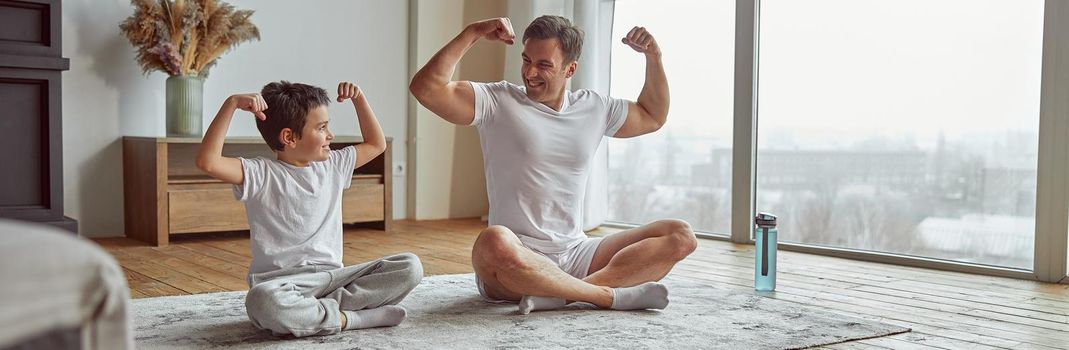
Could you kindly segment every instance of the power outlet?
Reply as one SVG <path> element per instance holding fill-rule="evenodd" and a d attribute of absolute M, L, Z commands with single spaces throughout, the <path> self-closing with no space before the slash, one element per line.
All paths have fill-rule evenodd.
<path fill-rule="evenodd" d="M 405 164 L 401 163 L 394 163 L 393 165 L 392 172 L 395 177 L 400 177 L 405 176 L 407 170 L 407 166 Z"/>

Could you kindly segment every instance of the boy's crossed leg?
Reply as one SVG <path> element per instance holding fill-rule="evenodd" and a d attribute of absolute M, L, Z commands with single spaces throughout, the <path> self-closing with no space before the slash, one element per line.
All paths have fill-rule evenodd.
<path fill-rule="evenodd" d="M 297 268 L 296 274 L 277 277 L 255 285 L 249 292 L 246 301 L 246 308 L 250 318 L 257 327 L 270 330 L 277 334 L 292 334 L 298 337 L 312 335 L 332 334 L 343 330 L 398 325 L 406 316 L 404 309 L 397 305 L 422 279 L 423 269 L 417 256 L 408 253 L 404 253 L 361 264 L 325 271 L 301 273 L 306 267 Z"/>

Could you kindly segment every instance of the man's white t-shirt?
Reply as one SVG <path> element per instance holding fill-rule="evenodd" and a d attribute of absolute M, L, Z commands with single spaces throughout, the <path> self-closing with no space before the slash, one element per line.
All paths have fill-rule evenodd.
<path fill-rule="evenodd" d="M 590 90 L 566 91 L 560 113 L 543 104 L 529 99 L 523 86 L 502 81 L 494 83 L 471 83 L 475 93 L 475 116 L 471 125 L 478 127 L 483 155 L 490 209 L 489 224 L 505 226 L 515 232 L 527 247 L 545 253 L 560 253 L 581 242 L 585 237 L 581 229 L 582 208 L 592 159 L 603 137 L 614 135 L 626 120 L 628 101 L 604 96 Z"/>
<path fill-rule="evenodd" d="M 327 161 L 310 162 L 307 167 L 297 167 L 278 160 L 261 157 L 251 159 L 239 158 L 243 166 L 244 178 L 243 184 L 233 186 L 235 197 L 245 204 L 251 237 L 252 259 L 249 275 L 307 265 L 321 265 L 342 267 L 342 191 L 350 186 L 356 159 L 355 147 L 350 147 L 330 151 Z"/>

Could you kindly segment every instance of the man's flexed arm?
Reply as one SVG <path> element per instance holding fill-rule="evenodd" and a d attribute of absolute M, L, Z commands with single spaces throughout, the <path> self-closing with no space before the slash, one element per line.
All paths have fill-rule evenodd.
<path fill-rule="evenodd" d="M 255 93 L 231 95 L 221 107 L 205 134 L 196 159 L 196 166 L 209 175 L 224 182 L 232 184 L 242 184 L 244 179 L 243 169 L 239 159 L 222 156 L 222 150 L 226 135 L 234 112 L 239 109 L 253 113 L 256 117 L 262 120 L 266 118 L 263 112 L 268 106 L 260 94 Z"/>
<path fill-rule="evenodd" d="M 460 125 L 470 125 L 474 118 L 474 91 L 467 81 L 450 81 L 456 66 L 465 53 L 481 38 L 513 44 L 515 37 L 510 21 L 506 18 L 495 18 L 470 24 L 456 37 L 447 44 L 430 59 L 425 66 L 416 73 L 410 85 L 410 91 L 421 104 L 448 122 Z"/>
<path fill-rule="evenodd" d="M 632 137 L 654 132 L 665 124 L 669 108 L 669 91 L 668 84 L 661 58 L 661 52 L 654 38 L 642 27 L 634 27 L 622 41 L 636 51 L 645 55 L 646 60 L 645 81 L 637 101 L 629 103 L 627 116 L 624 124 L 613 137 L 621 138 Z"/>

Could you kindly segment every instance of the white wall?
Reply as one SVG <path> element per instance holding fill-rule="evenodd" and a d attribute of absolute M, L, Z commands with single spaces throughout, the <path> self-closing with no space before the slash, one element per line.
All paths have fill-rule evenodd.
<path fill-rule="evenodd" d="M 225 55 L 213 70 L 204 87 L 205 128 L 220 104 L 231 93 L 258 91 L 267 82 L 283 79 L 322 86 L 332 93 L 340 80 L 354 81 L 364 88 L 387 136 L 394 138 L 394 163 L 406 163 L 407 113 L 408 3 L 404 1 L 340 0 L 323 0 L 312 2 L 272 0 L 230 0 L 237 8 L 255 10 L 252 20 L 260 29 L 262 40 L 243 44 Z M 134 49 L 118 30 L 118 24 L 133 12 L 128 0 L 68 0 L 63 3 L 63 55 L 71 60 L 71 69 L 63 74 L 63 119 L 64 195 L 65 215 L 78 220 L 83 236 L 123 236 L 123 216 L 121 139 L 123 135 L 146 136 L 164 136 L 164 73 L 143 76 L 133 58 Z M 335 104 L 330 107 L 333 131 L 339 135 L 358 135 L 358 129 L 352 106 Z M 406 206 L 405 177 L 394 177 L 394 218 L 403 218 Z M 259 136 L 251 119 L 239 117 L 231 125 L 230 136 Z"/>
<path fill-rule="evenodd" d="M 478 217 L 489 214 L 489 206 L 486 188 L 484 165 L 478 131 L 473 127 L 458 127 L 455 133 L 456 140 L 454 148 L 454 167 L 449 216 L 453 218 Z M 458 79 L 482 82 L 494 82 L 503 80 L 504 58 L 507 45 L 497 42 L 482 40 L 470 49 L 458 68 Z M 489 18 L 507 16 L 507 3 L 499 0 L 468 0 L 465 5 L 464 18 L 464 25 Z"/>
<path fill-rule="evenodd" d="M 454 140 L 454 126 L 442 120 L 425 108 L 419 105 L 410 97 L 411 102 L 409 125 L 413 137 L 410 143 L 409 156 L 413 161 L 410 167 L 411 173 L 408 216 L 417 219 L 439 219 L 448 217 L 448 200 L 451 190 L 449 185 L 454 167 L 452 147 Z M 410 50 L 411 76 L 433 56 L 442 45 L 455 36 L 462 24 L 464 0 L 412 0 L 410 4 L 410 19 L 411 23 Z"/>
<path fill-rule="evenodd" d="M 410 170 L 409 217 L 422 220 L 434 219 L 477 217 L 487 214 L 488 208 L 481 151 L 477 130 L 468 126 L 456 126 L 444 121 L 411 99 L 409 127 L 413 137 L 410 141 L 409 159 L 413 159 Z M 493 0 L 410 0 L 410 7 L 410 61 L 412 75 L 420 68 L 440 49 L 460 32 L 466 24 L 485 18 L 505 16 L 506 10 L 504 2 Z M 497 81 L 502 79 L 504 45 L 480 41 L 467 52 L 454 73 L 454 80 Z"/>

